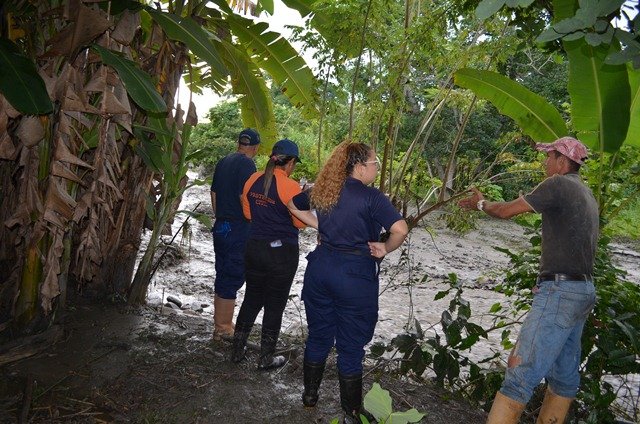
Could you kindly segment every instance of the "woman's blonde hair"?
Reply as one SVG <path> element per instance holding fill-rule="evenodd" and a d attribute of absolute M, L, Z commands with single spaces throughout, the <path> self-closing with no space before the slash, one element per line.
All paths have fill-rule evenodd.
<path fill-rule="evenodd" d="M 346 180 L 347 176 L 351 175 L 356 164 L 362 163 L 366 162 L 372 150 L 371 146 L 361 143 L 353 143 L 348 140 L 336 146 L 328 160 L 318 175 L 310 196 L 312 206 L 321 212 L 328 212 L 337 204 L 341 190 Z"/>

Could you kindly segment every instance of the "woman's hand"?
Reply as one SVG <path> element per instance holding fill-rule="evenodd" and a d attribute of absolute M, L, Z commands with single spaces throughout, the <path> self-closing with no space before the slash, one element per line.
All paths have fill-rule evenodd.
<path fill-rule="evenodd" d="M 368 242 L 369 247 L 370 249 L 371 255 L 377 258 L 382 258 L 388 253 L 384 242 Z"/>
<path fill-rule="evenodd" d="M 406 222 L 404 219 L 400 219 L 393 224 L 389 229 L 389 238 L 384 242 L 368 242 L 369 248 L 370 246 L 371 255 L 377 258 L 382 258 L 387 254 L 393 251 L 401 245 L 405 239 L 408 233 L 408 227 Z"/>

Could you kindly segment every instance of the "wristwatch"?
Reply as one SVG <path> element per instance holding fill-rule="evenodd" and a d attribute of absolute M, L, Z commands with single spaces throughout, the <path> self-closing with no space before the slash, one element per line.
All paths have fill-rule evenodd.
<path fill-rule="evenodd" d="M 482 199 L 477 202 L 477 208 L 479 211 L 483 211 L 484 210 L 484 206 L 486 202 L 486 200 L 484 199 Z"/>

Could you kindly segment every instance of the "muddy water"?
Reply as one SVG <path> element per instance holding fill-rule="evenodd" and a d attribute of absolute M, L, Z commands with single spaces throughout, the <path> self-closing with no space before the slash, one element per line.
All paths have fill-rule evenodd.
<path fill-rule="evenodd" d="M 494 303 L 504 301 L 503 297 L 489 288 L 502 277 L 503 271 L 509 264 L 509 257 L 493 248 L 499 246 L 515 250 L 524 248 L 529 244 L 519 225 L 510 221 L 482 219 L 477 230 L 463 236 L 446 229 L 441 219 L 427 217 L 424 227 L 414 229 L 402 248 L 385 258 L 380 276 L 379 319 L 373 342 L 387 342 L 406 329 L 410 330 L 415 318 L 427 334 L 442 333 L 438 324 L 443 311 L 447 309 L 451 295 L 434 302 L 434 297 L 439 291 L 447 289 L 448 274 L 455 273 L 465 288 L 464 297 L 470 304 L 472 311 L 472 321 L 485 327 L 490 325 L 492 318 L 488 311 Z M 170 295 L 180 298 L 184 309 L 175 313 L 188 313 L 203 308 L 198 314 L 212 318 L 214 267 L 213 241 L 208 229 L 193 220 L 189 220 L 189 237 L 176 236 L 175 244 L 182 244 L 189 258 L 159 267 L 149 291 L 148 300 L 151 305 L 159 305 Z M 315 248 L 316 232 L 312 229 L 304 229 L 300 237 L 300 261 L 283 319 L 283 332 L 304 338 L 306 330 L 303 305 L 300 299 L 303 277 L 306 266 L 306 254 Z M 628 280 L 640 283 L 640 254 L 628 246 L 615 244 L 614 251 L 618 266 L 628 271 Z M 500 361 L 503 366 L 509 354 L 500 347 L 500 331 L 494 331 L 487 340 L 481 339 L 467 354 L 473 360 L 480 360 L 500 351 Z M 180 209 L 192 210 L 201 201 L 197 211 L 212 214 L 207 186 L 193 186 L 184 197 Z M 638 398 L 638 376 L 630 376 L 629 389 Z M 172 227 L 175 233 L 186 218 L 179 215 Z M 238 294 L 237 306 L 242 302 L 244 288 Z M 517 335 L 517 324 L 511 336 L 514 342 Z"/>

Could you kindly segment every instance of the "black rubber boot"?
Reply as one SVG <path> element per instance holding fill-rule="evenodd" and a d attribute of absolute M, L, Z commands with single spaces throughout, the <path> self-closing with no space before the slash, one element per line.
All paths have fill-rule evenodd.
<path fill-rule="evenodd" d="M 232 349 L 231 362 L 238 363 L 245 359 L 246 347 L 247 340 L 251 332 L 252 326 L 253 328 L 253 323 L 244 323 L 238 322 L 235 326 Z"/>
<path fill-rule="evenodd" d="M 315 407 L 319 398 L 318 392 L 322 379 L 325 368 L 325 362 L 319 363 L 309 362 L 305 360 L 303 369 L 304 373 L 304 392 L 302 397 L 303 403 L 305 407 Z"/>
<path fill-rule="evenodd" d="M 372 422 L 373 417 L 369 414 L 365 412 L 362 406 L 362 374 L 345 375 L 339 374 L 341 407 L 345 413 L 343 424 L 361 424 L 360 414 L 364 415 Z"/>
<path fill-rule="evenodd" d="M 261 348 L 258 369 L 262 370 L 266 370 L 281 367 L 287 362 L 284 356 L 274 356 L 279 335 L 279 331 L 270 330 L 263 327 L 261 338 Z"/>

